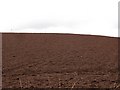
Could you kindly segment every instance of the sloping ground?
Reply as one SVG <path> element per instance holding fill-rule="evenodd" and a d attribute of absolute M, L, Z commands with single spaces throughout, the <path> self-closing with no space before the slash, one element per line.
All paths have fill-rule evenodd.
<path fill-rule="evenodd" d="M 3 53 L 2 51 L 3 57 L 3 88 L 11 88 L 20 87 L 27 88 L 31 87 L 44 88 L 77 88 L 92 88 L 96 87 L 103 88 L 118 88 L 119 86 L 117 82 L 118 76 L 118 40 L 119 39 L 110 37 L 92 36 L 85 35 L 65 34 L 12 34 L 3 33 L 3 44 L 2 42 L 3 47 Z"/>

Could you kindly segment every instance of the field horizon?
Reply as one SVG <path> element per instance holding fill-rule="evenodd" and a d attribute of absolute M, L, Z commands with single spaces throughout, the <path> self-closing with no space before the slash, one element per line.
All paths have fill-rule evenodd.
<path fill-rule="evenodd" d="M 2 33 L 2 60 L 3 64 L 2 71 L 2 82 L 3 88 L 28 88 L 32 87 L 39 88 L 120 88 L 120 86 L 118 83 L 118 37 L 105 36 L 99 35 L 74 34 L 62 33 Z"/>

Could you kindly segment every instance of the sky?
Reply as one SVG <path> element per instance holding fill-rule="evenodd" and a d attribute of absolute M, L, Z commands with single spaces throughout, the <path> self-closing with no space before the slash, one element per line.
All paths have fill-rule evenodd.
<path fill-rule="evenodd" d="M 64 33 L 83 34 L 100 35 L 116 37 L 118 36 L 118 1 L 120 0 L 0 0 L 0 32 L 22 32 L 31 33 L 29 32 L 36 33 Z"/>

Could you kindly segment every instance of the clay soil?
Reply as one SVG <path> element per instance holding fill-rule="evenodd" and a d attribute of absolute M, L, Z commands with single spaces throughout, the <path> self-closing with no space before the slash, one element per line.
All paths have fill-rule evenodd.
<path fill-rule="evenodd" d="M 118 40 L 117 38 L 101 36 L 84 35 L 76 34 L 45 34 L 41 33 L 37 34 L 28 33 L 30 34 L 4 33 L 2 35 L 2 46 L 3 44 L 2 51 L 2 66 L 2 78 L 3 88 L 29 88 L 33 87 L 42 88 L 119 88 L 120 85 L 119 85 L 117 81 L 118 79 Z"/>

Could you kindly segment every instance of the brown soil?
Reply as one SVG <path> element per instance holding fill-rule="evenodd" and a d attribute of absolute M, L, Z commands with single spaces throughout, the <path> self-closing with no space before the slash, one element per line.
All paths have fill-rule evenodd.
<path fill-rule="evenodd" d="M 118 40 L 117 38 L 109 37 L 97 36 L 68 34 L 17 34 L 9 33 L 3 34 L 2 35 L 2 40 L 3 40 L 2 44 L 3 46 L 2 50 L 3 61 L 2 59 L 3 65 L 2 78 L 3 88 L 11 88 L 20 87 L 27 88 L 31 87 L 44 88 L 92 88 L 96 87 L 101 88 L 118 88 L 120 85 L 119 86 L 117 82 L 118 76 Z"/>

